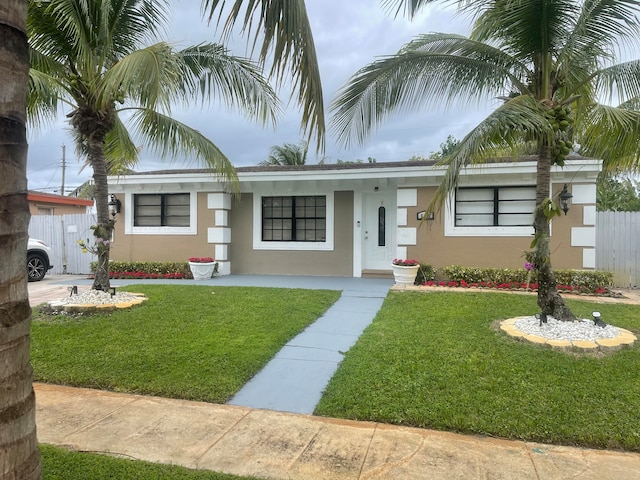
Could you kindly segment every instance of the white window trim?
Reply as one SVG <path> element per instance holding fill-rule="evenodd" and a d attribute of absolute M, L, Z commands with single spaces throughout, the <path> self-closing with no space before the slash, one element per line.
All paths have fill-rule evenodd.
<path fill-rule="evenodd" d="M 267 250 L 278 251 L 282 250 L 307 251 L 334 251 L 334 192 L 306 192 L 284 193 L 275 192 L 254 192 L 253 197 L 253 250 Z M 291 242 L 269 241 L 262 241 L 262 197 L 267 196 L 326 196 L 326 223 L 325 242 Z"/>
<path fill-rule="evenodd" d="M 157 227 L 144 227 L 134 226 L 134 195 L 139 194 L 147 194 L 153 192 L 125 193 L 125 202 L 127 208 L 125 208 L 125 234 L 148 235 L 197 235 L 197 192 L 193 191 L 187 192 L 182 191 L 178 192 L 163 192 L 156 192 L 160 194 L 183 193 L 189 193 L 190 197 L 190 227 L 171 227 L 167 226 Z"/>
<path fill-rule="evenodd" d="M 445 204 L 445 221 L 444 232 L 445 236 L 476 237 L 482 237 L 486 236 L 493 237 L 522 237 L 534 235 L 534 230 L 533 226 L 521 226 L 503 227 L 497 226 L 475 227 L 461 227 L 455 225 L 455 192 L 451 192 L 447 197 Z"/>

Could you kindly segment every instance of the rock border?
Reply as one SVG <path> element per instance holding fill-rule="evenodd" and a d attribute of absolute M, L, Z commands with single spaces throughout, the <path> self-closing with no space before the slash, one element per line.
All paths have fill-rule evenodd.
<path fill-rule="evenodd" d="M 64 304 L 59 301 L 53 301 L 47 302 L 50 309 L 55 312 L 63 312 L 73 314 L 83 314 L 99 312 L 106 312 L 129 308 L 142 303 L 149 299 L 143 293 L 126 292 L 129 295 L 137 297 L 137 298 L 124 302 L 112 304 Z"/>
<path fill-rule="evenodd" d="M 517 320 L 528 317 L 524 316 L 511 318 L 500 322 L 500 329 L 514 339 L 563 351 L 570 351 L 582 353 L 609 352 L 617 351 L 623 348 L 632 346 L 637 338 L 631 331 L 618 327 L 619 335 L 613 338 L 605 338 L 594 340 L 557 340 L 549 339 L 536 335 L 529 334 L 521 331 L 515 325 Z"/>

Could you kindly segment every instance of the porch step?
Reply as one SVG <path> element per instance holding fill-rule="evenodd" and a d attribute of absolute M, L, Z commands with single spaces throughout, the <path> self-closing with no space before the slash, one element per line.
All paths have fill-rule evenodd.
<path fill-rule="evenodd" d="M 389 279 L 393 279 L 393 270 L 379 270 L 367 269 L 362 271 L 362 278 L 370 278 Z"/>

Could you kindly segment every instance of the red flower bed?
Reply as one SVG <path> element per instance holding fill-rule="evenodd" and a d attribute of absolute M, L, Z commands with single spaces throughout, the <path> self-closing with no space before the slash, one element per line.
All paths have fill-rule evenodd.
<path fill-rule="evenodd" d="M 485 288 L 501 290 L 512 290 L 517 289 L 534 291 L 538 291 L 538 283 L 515 282 L 507 283 L 482 282 L 478 283 L 469 283 L 463 280 L 459 282 L 453 281 L 448 282 L 430 280 L 422 284 L 424 286 L 435 286 L 455 288 Z M 608 289 L 604 287 L 599 287 L 594 290 L 591 290 L 585 287 L 566 285 L 557 285 L 558 291 L 568 293 L 586 294 L 605 295 L 609 293 Z"/>

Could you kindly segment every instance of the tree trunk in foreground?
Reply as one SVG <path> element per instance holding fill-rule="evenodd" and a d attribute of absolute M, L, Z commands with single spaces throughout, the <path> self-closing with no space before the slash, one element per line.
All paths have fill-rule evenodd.
<path fill-rule="evenodd" d="M 29 61 L 27 39 L 25 31 L 28 1 L 24 0 L 3 0 L 0 10 L 0 111 L 0 209 L 0 465 L 0 479 L 5 480 L 29 480 L 42 478 L 42 469 L 36 434 L 35 411 L 35 396 L 32 384 L 32 371 L 29 361 L 29 337 L 31 314 L 28 297 L 26 261 L 29 215 L 26 172 L 27 158 L 27 148 L 25 124 Z"/>
<path fill-rule="evenodd" d="M 534 221 L 534 227 L 536 242 L 533 258 L 538 274 L 538 293 L 537 302 L 542 312 L 559 320 L 570 321 L 576 320 L 575 316 L 565 304 L 557 289 L 557 284 L 551 264 L 550 233 L 550 225 L 543 209 L 540 207 L 547 198 L 552 198 L 549 189 L 551 174 L 551 165 L 547 149 L 540 149 L 537 165 L 536 206 Z"/>

